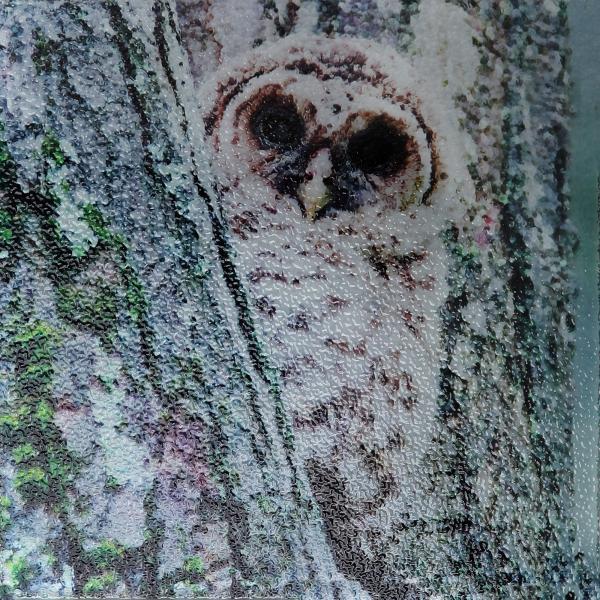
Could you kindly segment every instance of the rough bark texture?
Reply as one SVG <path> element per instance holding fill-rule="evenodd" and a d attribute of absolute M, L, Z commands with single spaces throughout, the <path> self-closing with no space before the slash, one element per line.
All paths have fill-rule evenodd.
<path fill-rule="evenodd" d="M 427 474 L 441 514 L 438 526 L 416 524 L 385 539 L 410 550 L 411 563 L 382 566 L 380 587 L 370 585 L 359 564 L 348 570 L 327 535 L 329 513 L 294 450 L 293 428 L 280 396 L 277 370 L 265 360 L 228 244 L 228 235 L 202 161 L 194 85 L 212 65 L 211 46 L 200 16 L 212 3 L 127 0 L 32 2 L 8 0 L 0 10 L 1 135 L 0 140 L 0 497 L 0 596 L 45 596 L 280 596 L 294 598 L 409 598 L 404 580 L 410 580 L 415 597 L 466 598 L 594 598 L 600 591 L 583 558 L 572 554 L 569 361 L 572 353 L 568 266 L 574 242 L 567 221 L 563 175 L 566 158 L 566 21 L 562 2 L 455 2 L 472 22 L 479 62 L 475 87 L 455 96 L 478 156 L 470 167 L 481 203 L 492 210 L 497 222 L 489 228 L 475 207 L 482 243 L 450 229 L 446 242 L 452 261 L 444 320 L 445 360 L 440 374 L 439 436 L 430 452 Z M 424 8 L 419 2 L 319 2 L 264 2 L 265 38 L 289 35 L 301 11 L 314 11 L 317 33 L 374 38 L 406 51 L 414 37 L 410 21 Z"/>

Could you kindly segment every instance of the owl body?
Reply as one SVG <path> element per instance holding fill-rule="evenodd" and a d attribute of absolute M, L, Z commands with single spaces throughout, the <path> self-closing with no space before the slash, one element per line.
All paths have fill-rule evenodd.
<path fill-rule="evenodd" d="M 200 94 L 207 141 L 206 158 L 214 175 L 222 217 L 228 226 L 236 269 L 252 304 L 252 316 L 266 355 L 279 374 L 283 401 L 293 426 L 298 451 L 307 468 L 316 497 L 324 501 L 332 529 L 361 531 L 354 543 L 370 556 L 391 523 L 428 517 L 422 461 L 435 433 L 442 354 L 442 308 L 448 295 L 448 257 L 443 233 L 463 224 L 472 187 L 453 136 L 450 118 L 427 101 L 427 88 L 407 60 L 380 46 L 364 41 L 292 36 L 229 64 L 204 86 Z M 326 479 L 334 483 L 338 500 L 332 500 L 332 489 L 319 488 Z"/>

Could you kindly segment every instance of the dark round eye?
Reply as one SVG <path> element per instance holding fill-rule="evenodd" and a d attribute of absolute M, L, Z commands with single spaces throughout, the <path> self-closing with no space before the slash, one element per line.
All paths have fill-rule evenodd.
<path fill-rule="evenodd" d="M 348 143 L 348 157 L 353 165 L 365 173 L 381 176 L 388 176 L 397 172 L 405 165 L 408 155 L 408 145 L 410 138 L 392 125 L 385 119 L 380 117 L 371 121 L 366 128 L 352 135 Z"/>
<path fill-rule="evenodd" d="M 302 141 L 305 135 L 305 124 L 302 118 L 291 99 L 275 96 L 264 100 L 252 116 L 250 120 L 250 128 L 261 149 L 289 150 L 298 146 Z"/>

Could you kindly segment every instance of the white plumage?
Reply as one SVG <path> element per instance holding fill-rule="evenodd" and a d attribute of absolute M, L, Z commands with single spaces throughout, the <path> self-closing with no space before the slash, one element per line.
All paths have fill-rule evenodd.
<path fill-rule="evenodd" d="M 308 467 L 322 474 L 312 478 L 314 488 L 325 471 L 344 485 L 345 514 L 338 517 L 361 530 L 386 529 L 391 522 L 427 516 L 420 463 L 435 432 L 441 353 L 441 309 L 447 297 L 447 256 L 442 234 L 452 225 L 461 227 L 473 186 L 463 165 L 464 150 L 450 112 L 440 113 L 440 103 L 427 102 L 428 85 L 407 60 L 385 48 L 366 41 L 295 36 L 257 48 L 240 59 L 225 64 L 200 90 L 208 156 L 234 252 L 235 265 L 253 305 L 253 318 L 266 352 L 280 374 L 283 399 L 293 423 L 299 450 Z M 366 534 L 358 543 L 369 553 Z"/>

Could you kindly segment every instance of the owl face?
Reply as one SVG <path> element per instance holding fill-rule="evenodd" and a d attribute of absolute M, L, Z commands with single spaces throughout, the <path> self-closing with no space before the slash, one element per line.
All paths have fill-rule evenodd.
<path fill-rule="evenodd" d="M 226 65 L 201 92 L 207 156 L 218 190 L 222 213 L 229 226 L 235 265 L 253 303 L 254 320 L 266 352 L 279 371 L 284 402 L 294 424 L 298 448 L 307 465 L 331 474 L 330 480 L 343 481 L 344 493 L 345 519 L 360 514 L 364 532 L 410 513 L 412 519 L 423 511 L 421 461 L 434 434 L 441 355 L 441 309 L 447 297 L 447 256 L 441 233 L 464 220 L 465 206 L 462 194 L 468 175 L 454 164 L 461 150 L 453 147 L 446 114 L 437 116 L 427 104 L 426 87 L 405 59 L 364 41 L 292 38 L 255 51 L 239 63 Z"/>
<path fill-rule="evenodd" d="M 413 91 L 395 87 L 370 65 L 364 52 L 347 42 L 343 55 L 321 40 L 314 40 L 312 63 L 306 60 L 306 43 L 299 48 L 287 42 L 287 64 L 282 65 L 272 56 L 272 63 L 247 70 L 221 84 L 220 99 L 207 118 L 207 130 L 213 141 L 213 148 L 228 160 L 219 164 L 221 180 L 234 181 L 239 177 L 238 166 L 244 164 L 276 193 L 294 198 L 302 215 L 313 220 L 345 211 L 356 211 L 364 206 L 401 210 L 410 204 L 426 201 L 435 187 L 438 174 L 433 132 L 423 120 Z M 243 94 L 238 87 L 239 79 L 243 79 Z"/>

